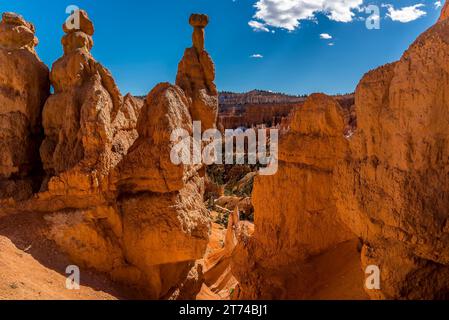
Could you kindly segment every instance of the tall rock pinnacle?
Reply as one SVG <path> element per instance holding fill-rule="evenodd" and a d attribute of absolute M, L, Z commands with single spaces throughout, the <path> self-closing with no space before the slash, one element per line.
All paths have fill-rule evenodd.
<path fill-rule="evenodd" d="M 190 101 L 190 112 L 194 121 L 201 121 L 203 130 L 205 130 L 216 127 L 218 112 L 218 92 L 214 83 L 215 77 L 215 69 L 213 61 L 205 49 L 204 41 L 205 33 L 205 28 L 209 21 L 208 16 L 201 14 L 192 14 L 189 21 L 190 25 L 194 28 L 192 39 L 193 39 L 193 47 L 186 49 L 184 56 L 179 64 L 176 84 L 183 89 Z"/>

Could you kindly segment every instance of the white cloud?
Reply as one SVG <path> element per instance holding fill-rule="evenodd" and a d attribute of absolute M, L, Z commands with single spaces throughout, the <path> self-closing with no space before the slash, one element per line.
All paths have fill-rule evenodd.
<path fill-rule="evenodd" d="M 322 33 L 321 35 L 320 33 L 320 38 L 325 40 L 329 40 L 333 38 L 330 34 L 326 33 Z"/>
<path fill-rule="evenodd" d="M 263 55 L 259 54 L 254 54 L 249 57 L 251 58 L 258 59 L 262 59 L 263 57 Z"/>
<path fill-rule="evenodd" d="M 331 42 L 327 45 L 332 46 L 336 45 L 332 42 Z"/>
<path fill-rule="evenodd" d="M 355 15 L 353 10 L 358 9 L 363 4 L 363 0 L 258 0 L 255 5 L 256 11 L 254 18 L 260 20 L 265 27 L 269 26 L 273 27 L 286 29 L 292 31 L 299 27 L 301 20 L 310 20 L 315 18 L 316 14 L 323 13 L 331 20 L 339 22 L 351 22 Z"/>
<path fill-rule="evenodd" d="M 248 22 L 248 25 L 255 31 L 270 32 L 270 31 L 263 23 L 253 20 L 252 20 Z"/>
<path fill-rule="evenodd" d="M 440 9 L 438 8 L 442 7 L 442 2 L 441 1 L 437 1 L 434 3 L 435 9 Z"/>
<path fill-rule="evenodd" d="M 387 17 L 391 18 L 391 20 L 406 23 L 416 20 L 423 16 L 424 16 L 428 13 L 424 12 L 426 11 L 419 9 L 426 6 L 425 5 L 421 3 L 412 6 L 404 7 L 400 9 L 396 9 L 390 4 L 382 5 L 388 9 Z"/>

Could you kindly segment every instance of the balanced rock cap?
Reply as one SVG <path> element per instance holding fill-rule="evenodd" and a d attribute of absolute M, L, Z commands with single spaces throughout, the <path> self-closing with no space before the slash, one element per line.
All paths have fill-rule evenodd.
<path fill-rule="evenodd" d="M 208 25 L 209 21 L 209 19 L 207 15 L 203 14 L 192 14 L 190 17 L 189 22 L 192 27 L 195 27 L 204 28 Z"/>

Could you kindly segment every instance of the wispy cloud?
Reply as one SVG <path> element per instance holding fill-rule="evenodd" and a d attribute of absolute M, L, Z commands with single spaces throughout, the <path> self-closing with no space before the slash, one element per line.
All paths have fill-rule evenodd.
<path fill-rule="evenodd" d="M 262 59 L 263 57 L 263 55 L 259 54 L 254 54 L 250 56 L 250 58 L 257 59 Z"/>
<path fill-rule="evenodd" d="M 326 33 L 322 33 L 321 35 L 320 33 L 320 38 L 325 40 L 329 40 L 333 38 L 330 34 Z"/>
<path fill-rule="evenodd" d="M 412 6 L 404 7 L 399 9 L 395 9 L 393 5 L 389 4 L 384 4 L 383 7 L 386 7 L 388 11 L 387 15 L 391 20 L 406 23 L 414 21 L 427 14 L 425 10 L 419 9 L 425 7 L 425 4 L 419 3 Z"/>
<path fill-rule="evenodd" d="M 248 22 L 248 24 L 254 31 L 269 32 L 271 31 L 262 23 L 258 21 L 252 20 Z"/>

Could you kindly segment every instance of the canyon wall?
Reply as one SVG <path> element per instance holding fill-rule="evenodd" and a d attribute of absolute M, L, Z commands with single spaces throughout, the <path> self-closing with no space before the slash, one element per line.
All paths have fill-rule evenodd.
<path fill-rule="evenodd" d="M 193 47 L 187 50 L 181 62 L 177 80 L 180 86 L 163 83 L 156 86 L 149 94 L 144 102 L 129 95 L 123 97 L 109 71 L 94 59 L 92 54 L 94 27 L 86 12 L 79 11 L 80 29 L 71 29 L 63 25 L 65 34 L 62 40 L 64 55 L 54 63 L 50 74 L 34 53 L 34 28 L 19 16 L 11 14 L 4 15 L 0 31 L 0 65 L 15 66 L 8 54 L 12 49 L 19 52 L 11 56 L 23 61 L 26 69 L 14 68 L 4 75 L 7 86 L 1 89 L 1 99 L 11 99 L 1 104 L 2 134 L 11 134 L 11 139 L 2 140 L 6 150 L 11 150 L 11 155 L 2 158 L 2 182 L 0 186 L 0 231 L 14 216 L 19 220 L 23 235 L 29 235 L 26 230 L 36 230 L 36 237 L 51 242 L 83 270 L 94 270 L 130 287 L 142 297 L 154 299 L 169 298 L 193 298 L 200 289 L 203 280 L 201 267 L 195 262 L 204 256 L 209 236 L 210 218 L 203 202 L 204 184 L 204 169 L 200 166 L 174 165 L 170 160 L 171 134 L 174 129 L 184 129 L 192 134 L 192 120 L 202 120 L 204 130 L 215 127 L 218 107 L 218 96 L 213 81 L 215 76 L 213 63 L 204 48 L 204 30 L 209 19 L 204 15 L 192 15 L 190 22 L 194 28 Z M 38 186 L 20 198 L 12 197 L 8 183 L 17 177 L 26 177 L 34 164 L 42 169 L 39 178 L 32 181 Z M 9 129 L 11 121 L 23 123 L 23 130 L 14 133 Z M 23 146 L 31 145 L 30 150 L 25 152 L 16 146 L 12 138 L 24 141 Z M 28 142 L 29 137 L 42 137 L 35 143 Z M 50 82 L 55 92 L 47 98 Z M 26 85 L 34 87 L 23 94 Z M 41 250 L 51 250 L 52 246 Z"/>
<path fill-rule="evenodd" d="M 296 111 L 290 132 L 281 138 L 279 156 L 280 163 L 277 175 L 256 178 L 253 193 L 253 202 L 255 209 L 255 232 L 252 237 L 242 236 L 233 256 L 233 270 L 242 287 L 240 298 L 271 299 L 311 297 L 305 293 L 315 286 L 313 280 L 314 270 L 328 270 L 321 264 L 312 264 L 312 271 L 308 262 L 319 261 L 343 241 L 356 237 L 360 239 L 361 258 L 357 268 L 360 274 L 370 267 L 378 267 L 380 271 L 380 288 L 366 288 L 363 278 L 359 276 L 357 288 L 364 288 L 371 299 L 447 299 L 449 295 L 449 215 L 449 186 L 448 175 L 449 165 L 448 132 L 449 113 L 449 20 L 447 16 L 449 6 L 446 2 L 439 22 L 419 37 L 396 63 L 386 65 L 366 74 L 358 85 L 355 96 L 356 129 L 348 134 L 344 129 L 345 123 L 338 104 L 328 96 L 311 96 L 301 110 Z M 332 274 L 339 274 L 339 257 L 334 256 L 332 263 Z M 315 281 L 327 277 L 323 272 Z"/>
<path fill-rule="evenodd" d="M 257 90 L 254 90 L 247 93 L 237 94 L 238 93 L 223 92 L 219 94 L 219 110 L 218 125 L 221 130 L 228 129 L 235 129 L 241 127 L 249 128 L 264 125 L 268 127 L 278 127 L 283 131 L 288 131 L 294 112 L 303 106 L 308 96 L 293 96 Z M 349 114 L 354 103 L 354 96 L 350 94 L 346 95 L 334 96 Z"/>
<path fill-rule="evenodd" d="M 449 20 L 443 19 L 419 37 L 404 54 L 398 62 L 381 67 L 365 75 L 356 90 L 356 107 L 358 122 L 357 132 L 350 140 L 350 151 L 345 159 L 338 166 L 338 184 L 335 190 L 340 217 L 351 230 L 363 239 L 362 266 L 377 265 L 381 272 L 381 290 L 367 290 L 371 298 L 402 299 L 430 299 L 449 298 L 449 215 L 449 182 L 447 175 L 449 168 L 448 130 L 449 86 Z M 444 12 L 448 9 L 447 3 Z"/>
<path fill-rule="evenodd" d="M 300 299 L 306 297 L 305 289 L 297 285 L 297 279 L 301 279 L 306 283 L 312 279 L 305 274 L 303 266 L 308 257 L 319 254 L 336 245 L 354 238 L 347 228 L 339 222 L 334 198 L 332 193 L 334 182 L 334 169 L 339 159 L 343 158 L 348 147 L 348 143 L 344 137 L 345 126 L 343 109 L 339 103 L 331 97 L 321 94 L 314 94 L 307 99 L 303 107 L 296 112 L 293 118 L 290 131 L 282 137 L 279 146 L 279 169 L 276 175 L 256 177 L 252 197 L 255 213 L 255 232 L 252 237 L 242 238 L 234 254 L 233 270 L 240 284 L 243 298 L 258 299 Z"/>
<path fill-rule="evenodd" d="M 219 94 L 219 110 L 218 125 L 221 130 L 228 129 L 235 129 L 241 127 L 251 128 L 260 125 L 265 125 L 269 127 L 279 125 L 289 117 L 293 111 L 302 106 L 306 97 L 295 96 L 291 96 L 264 91 L 254 90 L 247 93 L 239 93 L 223 92 Z"/>

